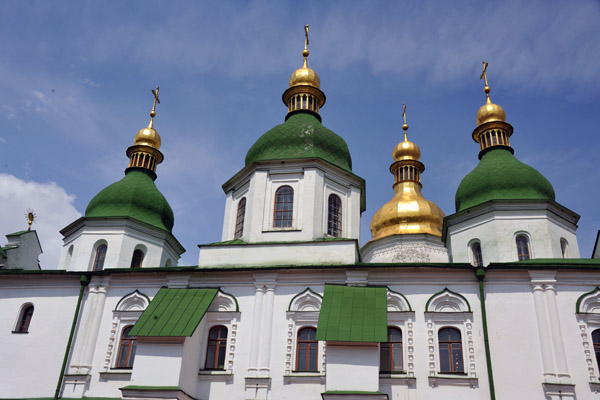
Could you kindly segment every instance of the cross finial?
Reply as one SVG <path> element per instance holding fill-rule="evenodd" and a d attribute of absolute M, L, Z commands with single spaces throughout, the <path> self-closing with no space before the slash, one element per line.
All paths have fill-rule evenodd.
<path fill-rule="evenodd" d="M 309 43 L 308 33 L 309 31 L 309 26 L 307 23 L 304 27 L 305 33 L 305 49 L 306 51 Z"/>
<path fill-rule="evenodd" d="M 483 68 L 482 72 L 480 76 L 480 79 L 484 79 L 485 85 L 486 86 L 488 86 L 487 76 L 486 71 L 487 71 L 488 63 L 483 60 Z"/>
<path fill-rule="evenodd" d="M 480 76 L 480 79 L 484 79 L 485 86 L 484 87 L 484 93 L 486 93 L 487 100 L 490 101 L 489 92 L 490 94 L 490 88 L 488 84 L 487 75 L 487 70 L 488 64 L 484 59 L 483 61 L 483 68 L 482 72 Z"/>
<path fill-rule="evenodd" d="M 403 110 L 402 117 L 403 115 L 404 125 L 403 123 L 402 128 L 404 131 L 404 141 L 407 141 L 407 131 L 409 127 L 406 121 L 406 105 L 407 104 L 403 103 Z"/>
<path fill-rule="evenodd" d="M 156 114 L 155 110 L 157 102 L 159 104 L 160 104 L 160 100 L 158 95 L 159 91 L 159 86 L 157 86 L 156 90 L 152 89 L 151 91 L 154 96 L 154 101 L 151 113 L 150 114 L 151 117 L 154 118 Z"/>

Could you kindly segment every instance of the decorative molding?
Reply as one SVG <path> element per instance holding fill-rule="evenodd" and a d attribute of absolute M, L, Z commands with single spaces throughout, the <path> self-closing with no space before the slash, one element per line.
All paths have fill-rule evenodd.
<path fill-rule="evenodd" d="M 322 296 L 308 288 L 307 287 L 304 291 L 296 295 L 290 302 L 288 308 L 288 312 L 302 312 L 319 311 L 321 307 L 322 301 Z"/>
<path fill-rule="evenodd" d="M 443 288 L 445 289 L 437 293 L 430 297 L 426 304 L 425 311 L 428 312 L 471 312 L 470 304 L 464 296 L 447 288 Z"/>
<path fill-rule="evenodd" d="M 437 331 L 442 328 L 447 327 L 452 327 L 458 329 L 461 333 L 461 338 L 463 350 L 463 361 L 465 378 L 472 379 L 477 379 L 476 369 L 473 330 L 473 318 L 472 313 L 451 313 L 443 312 L 437 313 L 433 312 L 425 313 L 427 332 L 428 360 L 428 374 L 430 378 L 435 377 L 447 379 L 440 375 L 438 363 L 439 348 Z M 448 379 L 459 379 L 453 376 Z"/>
<path fill-rule="evenodd" d="M 600 288 L 596 287 L 595 289 L 589 292 L 585 293 L 579 297 L 576 303 L 576 313 L 593 313 L 600 314 Z"/>
<path fill-rule="evenodd" d="M 145 294 L 140 292 L 136 289 L 135 291 L 128 294 L 122 297 L 117 304 L 114 311 L 143 311 L 148 306 L 150 302 L 150 298 Z"/>
<path fill-rule="evenodd" d="M 239 312 L 239 306 L 236 298 L 232 295 L 226 293 L 219 290 L 216 296 L 208 309 L 209 312 Z"/>
<path fill-rule="evenodd" d="M 464 376 L 429 376 L 429 385 L 433 388 L 443 385 L 444 386 L 467 386 L 471 388 L 475 388 L 478 387 L 478 379 Z"/>
<path fill-rule="evenodd" d="M 398 312 L 413 311 L 411 306 L 405 296 L 388 288 L 387 293 L 387 312 Z"/>

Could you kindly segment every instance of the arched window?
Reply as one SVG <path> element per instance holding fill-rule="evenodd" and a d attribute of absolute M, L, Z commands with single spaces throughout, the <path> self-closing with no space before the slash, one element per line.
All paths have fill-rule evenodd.
<path fill-rule="evenodd" d="M 340 197 L 334 194 L 331 194 L 328 199 L 328 215 L 327 234 L 333 236 L 340 237 L 342 233 L 342 206 Z"/>
<path fill-rule="evenodd" d="M 133 327 L 131 324 L 123 329 L 119 345 L 119 351 L 117 359 L 117 368 L 132 368 L 134 360 L 136 349 L 136 336 L 130 336 L 129 333 Z"/>
<path fill-rule="evenodd" d="M 402 333 L 400 329 L 393 327 L 388 327 L 388 342 L 380 344 L 380 372 L 399 372 L 403 371 L 403 362 L 402 339 Z"/>
<path fill-rule="evenodd" d="M 31 321 L 34 310 L 34 306 L 30 304 L 23 307 L 18 320 L 18 323 L 14 332 L 17 333 L 28 333 L 29 326 Z"/>
<path fill-rule="evenodd" d="M 144 257 L 144 252 L 139 249 L 135 249 L 133 253 L 131 264 L 130 268 L 141 268 Z"/>
<path fill-rule="evenodd" d="M 243 233 L 245 214 L 246 203 L 246 199 L 244 196 L 238 203 L 237 215 L 236 220 L 234 239 L 237 239 L 242 237 Z"/>
<path fill-rule="evenodd" d="M 274 219 L 273 226 L 276 228 L 292 227 L 293 207 L 294 190 L 289 186 L 283 186 L 278 188 L 275 195 L 274 214 Z"/>
<path fill-rule="evenodd" d="M 529 242 L 527 237 L 523 235 L 519 235 L 516 239 L 516 243 L 518 255 L 518 259 L 519 261 L 528 260 L 530 259 L 530 251 Z"/>
<path fill-rule="evenodd" d="M 567 240 L 563 238 L 561 238 L 560 241 L 562 257 L 565 258 L 569 258 L 569 249 Z"/>
<path fill-rule="evenodd" d="M 312 327 L 306 327 L 298 330 L 296 357 L 296 371 L 303 372 L 318 372 L 318 341 L 316 341 L 316 328 Z"/>
<path fill-rule="evenodd" d="M 483 266 L 482 256 L 482 252 L 480 242 L 475 242 L 471 245 L 471 249 L 473 258 L 473 265 L 477 267 L 479 267 Z"/>
<path fill-rule="evenodd" d="M 453 328 L 441 328 L 438 333 L 438 339 L 440 355 L 440 373 L 463 373 L 464 371 L 461 335 L 460 330 Z"/>
<path fill-rule="evenodd" d="M 107 246 L 106 244 L 102 244 L 97 247 L 93 266 L 93 271 L 101 271 L 103 268 L 107 250 Z"/>
<path fill-rule="evenodd" d="M 227 341 L 227 337 L 228 331 L 226 327 L 222 326 L 216 326 L 211 328 L 209 332 L 206 358 L 205 369 L 210 370 L 224 370 Z"/>
<path fill-rule="evenodd" d="M 600 329 L 598 329 L 592 332 L 592 338 L 595 356 L 598 368 L 600 368 Z"/>

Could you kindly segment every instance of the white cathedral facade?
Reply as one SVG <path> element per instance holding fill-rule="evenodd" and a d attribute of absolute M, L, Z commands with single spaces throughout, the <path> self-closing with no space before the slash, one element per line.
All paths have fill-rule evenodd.
<path fill-rule="evenodd" d="M 124 178 L 99 192 L 90 202 L 84 215 L 60 231 L 65 239 L 58 270 L 41 270 L 36 259 L 42 250 L 34 230 L 7 234 L 7 244 L 0 249 L 0 398 L 37 399 L 321 399 L 325 400 L 508 399 L 600 399 L 600 259 L 580 259 L 576 234 L 578 215 L 555 201 L 553 186 L 536 170 L 515 158 L 509 141 L 513 131 L 501 107 L 491 102 L 486 78 L 486 102 L 478 112 L 473 138 L 480 146 L 479 165 L 465 177 L 456 193 L 456 213 L 448 215 L 422 196 L 420 148 L 408 139 L 408 125 L 404 122 L 404 140 L 395 147 L 390 169 L 395 188 L 391 201 L 381 207 L 371 222 L 372 240 L 359 248 L 360 215 L 365 208 L 365 181 L 353 172 L 350 153 L 344 139 L 321 124 L 320 110 L 325 102 L 318 75 L 307 66 L 308 51 L 305 47 L 303 67 L 293 73 L 283 99 L 288 111 L 285 121 L 260 137 L 247 153 L 244 168 L 222 186 L 227 196 L 221 242 L 200 245 L 198 266 L 176 266 L 184 249 L 172 233 L 174 218 L 170 205 L 155 185 L 157 167 L 163 160 L 160 137 L 154 127 L 154 107 L 148 127 L 139 131 L 127 153 L 130 161 Z"/>

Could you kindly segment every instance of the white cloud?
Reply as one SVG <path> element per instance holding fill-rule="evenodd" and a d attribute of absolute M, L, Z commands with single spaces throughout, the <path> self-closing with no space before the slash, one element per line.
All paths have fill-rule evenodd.
<path fill-rule="evenodd" d="M 26 218 L 27 209 L 33 209 L 37 216 L 32 228 L 37 231 L 43 251 L 40 257 L 40 264 L 43 269 L 56 269 L 62 247 L 62 236 L 58 231 L 82 215 L 74 207 L 75 196 L 67 193 L 64 189 L 53 182 L 44 183 L 22 180 L 12 175 L 6 174 L 0 174 L 0 218 L 2 222 L 2 235 L 26 229 L 27 225 Z M 6 238 L 0 237 L 2 245 L 6 244 Z"/>

